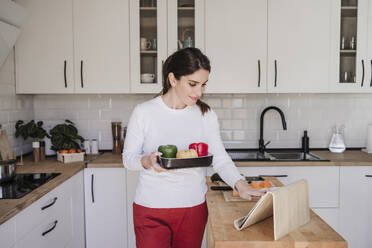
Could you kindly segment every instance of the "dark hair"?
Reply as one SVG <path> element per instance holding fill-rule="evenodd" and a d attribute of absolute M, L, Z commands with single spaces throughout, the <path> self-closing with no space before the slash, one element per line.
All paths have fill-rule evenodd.
<path fill-rule="evenodd" d="M 163 65 L 162 72 L 163 80 L 162 84 L 163 86 L 162 91 L 157 95 L 162 95 L 166 94 L 171 87 L 169 80 L 168 75 L 172 72 L 178 81 L 182 76 L 189 75 L 195 72 L 200 69 L 206 69 L 209 73 L 211 69 L 210 62 L 207 56 L 202 53 L 198 48 L 185 48 L 175 52 L 167 58 Z M 210 110 L 210 107 L 205 103 L 199 99 L 196 103 L 199 107 L 203 115 Z"/>

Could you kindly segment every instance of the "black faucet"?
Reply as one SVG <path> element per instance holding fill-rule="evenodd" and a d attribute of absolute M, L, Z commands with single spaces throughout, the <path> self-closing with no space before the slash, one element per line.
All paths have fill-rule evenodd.
<path fill-rule="evenodd" d="M 259 148 L 259 152 L 263 154 L 266 146 L 270 141 L 266 144 L 264 144 L 263 134 L 264 120 L 264 116 L 266 112 L 272 109 L 275 110 L 280 114 L 282 122 L 283 130 L 287 130 L 285 118 L 283 113 L 282 110 L 275 106 L 271 106 L 267 107 L 262 111 L 260 119 L 260 131 Z"/>

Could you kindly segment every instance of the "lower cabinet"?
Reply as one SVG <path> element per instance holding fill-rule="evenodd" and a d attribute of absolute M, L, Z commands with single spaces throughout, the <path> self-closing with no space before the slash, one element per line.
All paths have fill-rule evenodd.
<path fill-rule="evenodd" d="M 108 247 L 113 248 L 134 247 L 136 246 L 128 246 L 127 235 L 127 223 L 126 178 L 126 170 L 123 168 L 87 168 L 84 170 L 85 214 L 86 244 L 86 248 L 97 248 Z"/>
<path fill-rule="evenodd" d="M 330 226 L 337 232 L 340 233 L 340 209 L 338 208 L 312 208 L 313 211 L 318 215 Z"/>
<path fill-rule="evenodd" d="M 63 248 L 67 247 L 72 248 L 85 248 L 84 230 L 83 171 L 81 171 L 51 191 L 6 222 L 0 225 L 0 247 L 9 248 L 13 247 L 22 248 L 36 247 L 41 248 L 59 247 Z"/>
<path fill-rule="evenodd" d="M 310 206 L 312 208 L 339 208 L 339 167 L 335 166 L 280 166 L 282 167 L 274 166 L 272 167 L 238 167 L 239 171 L 246 176 L 256 176 L 260 175 L 271 176 L 276 176 L 284 185 L 289 184 L 302 179 L 306 179 L 308 183 Z M 209 168 L 207 173 L 210 175 L 214 173 L 213 169 Z"/>
<path fill-rule="evenodd" d="M 340 233 L 348 242 L 349 248 L 372 248 L 372 231 L 371 227 L 372 219 L 372 166 L 345 166 L 341 168 L 340 186 L 341 190 L 340 219 Z"/>

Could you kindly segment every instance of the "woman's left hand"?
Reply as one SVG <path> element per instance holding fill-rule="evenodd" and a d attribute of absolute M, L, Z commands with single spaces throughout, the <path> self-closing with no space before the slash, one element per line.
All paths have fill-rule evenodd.
<path fill-rule="evenodd" d="M 252 196 L 260 196 L 264 195 L 267 191 L 267 189 L 255 189 L 249 186 L 249 185 L 245 180 L 241 179 L 235 184 L 235 187 L 237 190 L 241 198 L 248 199 L 246 200 L 251 200 L 252 198 Z"/>

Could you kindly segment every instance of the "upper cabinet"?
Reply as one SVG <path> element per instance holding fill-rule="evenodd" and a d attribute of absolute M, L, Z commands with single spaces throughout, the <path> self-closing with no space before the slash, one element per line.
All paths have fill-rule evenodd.
<path fill-rule="evenodd" d="M 331 0 L 268 0 L 268 91 L 278 93 L 291 93 L 300 92 L 309 93 L 328 92 L 330 51 L 331 9 Z"/>
<path fill-rule="evenodd" d="M 159 93 L 162 87 L 162 66 L 168 56 L 178 49 L 185 47 L 203 47 L 202 28 L 202 0 L 168 0 L 130 0 L 130 15 L 131 25 L 130 29 L 131 39 L 131 64 L 131 93 Z"/>
<path fill-rule="evenodd" d="M 205 33 L 206 51 L 212 62 L 212 71 L 210 81 L 207 88 L 208 93 L 244 93 L 267 92 L 324 92 L 328 90 L 329 67 L 331 7 L 331 0 L 296 0 L 236 1 L 232 4 L 221 0 L 206 0 Z"/>
<path fill-rule="evenodd" d="M 356 92 L 365 93 L 372 92 L 372 81 L 371 77 L 372 63 L 372 32 L 368 32 L 372 27 L 372 1 L 368 0 L 338 0 L 333 2 L 333 17 L 334 21 L 332 33 L 332 76 L 330 79 L 330 92 Z"/>
<path fill-rule="evenodd" d="M 77 0 L 19 0 L 18 3 L 29 10 L 29 20 L 25 25 L 16 46 L 17 93 L 129 93 L 129 16 L 128 2 L 124 0 L 99 1 Z"/>
<path fill-rule="evenodd" d="M 206 93 L 251 93 L 266 92 L 267 87 L 266 83 L 267 47 L 267 1 L 257 0 L 245 1 L 247 0 L 238 0 L 228 3 L 224 0 L 206 0 L 205 15 L 205 33 L 206 53 L 209 57 L 211 61 L 211 72 L 209 81 L 206 88 Z"/>

